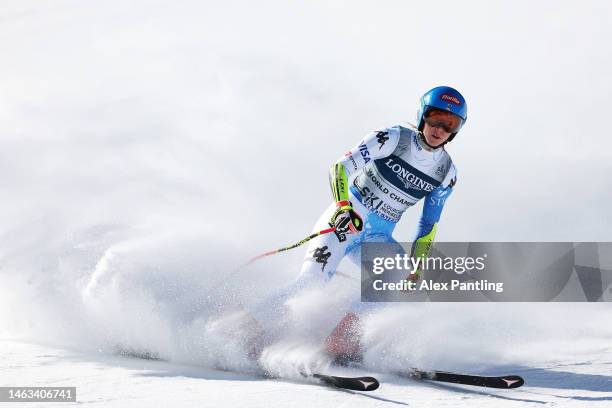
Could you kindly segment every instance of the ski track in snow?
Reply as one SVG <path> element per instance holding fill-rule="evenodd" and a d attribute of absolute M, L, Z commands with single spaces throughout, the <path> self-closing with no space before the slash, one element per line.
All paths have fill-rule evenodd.
<path fill-rule="evenodd" d="M 64 349 L 12 340 L 1 340 L 0 344 L 2 368 L 0 372 L 0 383 L 4 386 L 77 386 L 77 403 L 83 406 L 119 407 L 128 405 L 134 407 L 169 406 L 194 407 L 220 406 L 233 407 L 261 407 L 278 406 L 309 407 L 330 406 L 389 407 L 393 406 L 438 407 L 476 406 L 481 407 L 585 407 L 612 407 L 612 377 L 608 374 L 612 366 L 612 351 L 585 361 L 578 361 L 540 368 L 514 367 L 511 372 L 525 377 L 526 385 L 517 390 L 498 390 L 448 384 L 408 380 L 392 375 L 345 368 L 333 368 L 326 373 L 342 375 L 373 375 L 381 381 L 381 389 L 367 393 L 342 390 L 295 381 L 266 379 L 256 376 L 160 361 L 69 351 Z M 71 402 L 52 406 L 75 406 Z"/>

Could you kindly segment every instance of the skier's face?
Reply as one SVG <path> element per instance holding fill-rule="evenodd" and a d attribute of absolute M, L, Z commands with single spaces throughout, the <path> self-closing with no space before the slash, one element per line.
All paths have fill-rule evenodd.
<path fill-rule="evenodd" d="M 441 127 L 435 127 L 431 126 L 426 122 L 423 129 L 423 134 L 427 143 L 431 146 L 436 147 L 441 145 L 449 139 L 451 133 L 447 132 Z"/>
<path fill-rule="evenodd" d="M 460 127 L 460 118 L 449 112 L 438 110 L 432 110 L 427 114 L 423 131 L 424 137 L 429 145 L 436 147 L 446 142 L 450 135 Z"/>

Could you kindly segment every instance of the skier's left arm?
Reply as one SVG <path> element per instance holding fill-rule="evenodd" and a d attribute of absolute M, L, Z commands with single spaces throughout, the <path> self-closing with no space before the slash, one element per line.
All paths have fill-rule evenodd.
<path fill-rule="evenodd" d="M 432 244 L 433 244 L 438 225 L 444 205 L 451 194 L 456 183 L 456 168 L 452 164 L 442 184 L 432 191 L 426 196 L 421 217 L 418 228 L 416 237 L 413 244 L 411 254 L 412 258 L 420 258 L 425 259 L 428 255 Z M 410 278 L 414 280 L 420 278 L 421 271 L 417 270 Z"/>

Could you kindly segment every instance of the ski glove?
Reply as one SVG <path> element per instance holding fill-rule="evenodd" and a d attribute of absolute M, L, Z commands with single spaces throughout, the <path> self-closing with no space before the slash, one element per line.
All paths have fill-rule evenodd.
<path fill-rule="evenodd" d="M 351 203 L 347 200 L 343 200 L 336 203 L 337 208 L 331 218 L 330 222 L 336 229 L 339 233 L 359 233 L 363 228 L 363 220 L 355 210 L 352 207 Z"/>

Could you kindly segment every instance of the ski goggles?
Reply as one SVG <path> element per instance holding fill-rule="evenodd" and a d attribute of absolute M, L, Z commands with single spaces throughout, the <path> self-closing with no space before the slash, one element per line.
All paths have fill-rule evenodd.
<path fill-rule="evenodd" d="M 425 122 L 430 126 L 436 128 L 442 128 L 445 132 L 450 133 L 454 133 L 458 132 L 462 125 L 463 120 L 458 116 L 452 113 L 445 111 L 434 109 L 426 113 Z"/>

